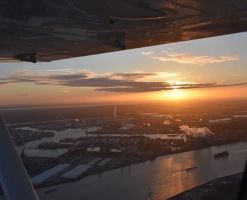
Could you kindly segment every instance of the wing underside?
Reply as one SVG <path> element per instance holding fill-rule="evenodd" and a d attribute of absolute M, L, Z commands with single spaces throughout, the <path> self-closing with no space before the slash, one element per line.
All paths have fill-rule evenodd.
<path fill-rule="evenodd" d="M 25 54 L 35 54 L 38 61 L 49 61 L 121 50 L 169 43 L 209 37 L 240 32 L 247 30 L 247 1 L 223 0 L 202 0 L 198 1 L 194 0 L 106 0 L 102 1 L 98 0 L 83 1 L 75 0 L 25 0 L 21 1 L 17 0 L 0 0 L 0 62 L 16 59 L 16 55 Z"/>

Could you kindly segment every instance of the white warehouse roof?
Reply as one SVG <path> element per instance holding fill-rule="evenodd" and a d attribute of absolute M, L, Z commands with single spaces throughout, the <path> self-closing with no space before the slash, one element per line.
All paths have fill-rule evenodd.
<path fill-rule="evenodd" d="M 60 176 L 63 178 L 70 179 L 75 179 L 79 177 L 82 173 L 86 172 L 89 168 L 100 160 L 102 159 L 100 158 L 96 158 L 94 159 L 87 164 L 82 164 L 77 166 L 63 175 L 64 176 Z"/>
<path fill-rule="evenodd" d="M 83 173 L 88 170 L 91 166 L 92 165 L 82 164 L 84 165 L 79 165 L 68 172 L 61 177 L 64 178 L 69 179 L 73 179 L 77 178 Z"/>
<path fill-rule="evenodd" d="M 70 166 L 70 164 L 60 164 L 56 166 L 32 178 L 32 183 L 36 185 L 38 185 L 42 183 L 51 177 L 64 170 Z"/>

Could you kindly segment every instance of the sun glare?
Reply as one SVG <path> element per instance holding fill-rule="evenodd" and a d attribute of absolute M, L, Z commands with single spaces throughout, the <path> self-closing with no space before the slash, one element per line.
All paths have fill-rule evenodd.
<path fill-rule="evenodd" d="M 178 90 L 176 89 L 172 89 L 174 90 L 167 91 L 164 93 L 164 97 L 168 98 L 170 100 L 181 100 L 186 99 L 187 95 L 185 91 Z"/>
<path fill-rule="evenodd" d="M 155 93 L 153 96 L 154 99 L 165 101 L 177 101 L 190 99 L 194 97 L 195 97 L 195 96 L 194 92 L 187 90 L 175 89 L 171 89 L 173 90 L 168 90 Z"/>

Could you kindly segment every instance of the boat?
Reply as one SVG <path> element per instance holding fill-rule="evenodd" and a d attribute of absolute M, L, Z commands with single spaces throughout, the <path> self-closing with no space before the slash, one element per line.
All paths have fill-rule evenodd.
<path fill-rule="evenodd" d="M 228 151 L 225 151 L 218 153 L 214 155 L 214 157 L 215 159 L 228 157 L 229 155 Z"/>

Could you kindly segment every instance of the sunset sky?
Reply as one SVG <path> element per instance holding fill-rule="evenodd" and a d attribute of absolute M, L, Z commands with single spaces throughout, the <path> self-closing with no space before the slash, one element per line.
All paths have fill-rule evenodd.
<path fill-rule="evenodd" d="M 236 34 L 205 39 L 169 44 L 105 54 L 70 59 L 46 63 L 39 63 L 35 64 L 23 62 L 21 63 L 0 63 L 0 106 L 33 105 L 53 105 L 93 103 L 118 103 L 162 101 L 209 100 L 230 100 L 247 99 L 247 33 Z"/>

